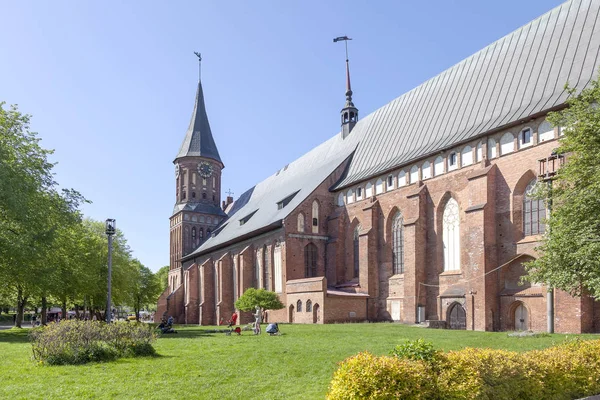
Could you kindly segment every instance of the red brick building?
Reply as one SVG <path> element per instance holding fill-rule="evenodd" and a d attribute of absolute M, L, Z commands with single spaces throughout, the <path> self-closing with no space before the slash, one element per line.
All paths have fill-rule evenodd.
<path fill-rule="evenodd" d="M 554 9 L 361 119 L 353 102 L 348 69 L 346 102 L 341 112 L 341 132 L 242 194 L 234 203 L 232 197 L 221 203 L 221 160 L 206 116 L 202 87 L 199 83 L 192 121 L 176 159 L 176 204 L 171 219 L 171 259 L 168 290 L 159 299 L 159 315 L 166 311 L 182 323 L 215 324 L 230 317 L 236 299 L 250 286 L 276 291 L 287 308 L 268 312 L 268 321 L 307 323 L 370 321 L 426 322 L 455 329 L 545 331 L 548 323 L 548 289 L 541 284 L 522 283 L 523 263 L 538 257 L 535 248 L 545 230 L 546 205 L 528 195 L 539 177 L 539 160 L 549 157 L 563 132 L 545 121 L 547 112 L 563 108 L 568 95 L 563 84 L 582 90 L 597 75 L 600 45 L 600 2 L 572 0 Z M 551 299 L 556 332 L 600 332 L 600 304 L 589 298 L 573 298 L 557 289 Z M 246 323 L 252 318 L 242 313 L 240 323 Z"/>

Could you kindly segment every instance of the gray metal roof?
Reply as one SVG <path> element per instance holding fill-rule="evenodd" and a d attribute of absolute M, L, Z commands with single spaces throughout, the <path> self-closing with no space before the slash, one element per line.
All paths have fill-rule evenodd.
<path fill-rule="evenodd" d="M 580 91 L 596 76 L 600 46 L 600 23 L 599 18 L 600 0 L 572 0 L 561 5 L 497 41 L 374 112 L 370 127 L 362 131 L 363 135 L 346 177 L 336 185 L 336 189 L 349 185 L 476 137 L 497 128 L 564 103 L 568 96 L 563 86 L 567 83 Z"/>
<path fill-rule="evenodd" d="M 196 202 L 187 202 L 183 203 L 175 204 L 173 211 L 172 216 L 181 211 L 190 211 L 212 215 L 218 215 L 223 217 L 227 217 L 225 213 L 219 206 L 212 204 L 208 203 Z"/>
<path fill-rule="evenodd" d="M 201 156 L 213 159 L 223 164 L 214 140 L 212 134 L 205 107 L 202 85 L 199 80 L 191 121 L 180 149 L 176 157 L 177 158 L 189 156 Z"/>
<path fill-rule="evenodd" d="M 200 255 L 280 221 L 292 211 L 348 157 L 353 156 L 346 175 L 335 187 L 340 188 L 374 176 L 386 170 L 407 164 L 425 156 L 477 137 L 489 131 L 564 103 L 569 94 L 563 89 L 566 82 L 578 90 L 584 89 L 596 75 L 600 45 L 600 0 L 572 0 L 552 10 L 398 98 L 359 121 L 345 140 L 338 134 L 247 191 L 233 204 L 228 218 L 203 245 L 185 258 Z M 277 202 L 298 191 L 286 207 L 278 210 Z M 255 212 L 243 225 L 238 222 Z"/>
<path fill-rule="evenodd" d="M 245 235 L 259 230 L 283 219 L 309 196 L 356 148 L 358 135 L 353 136 L 356 126 L 351 135 L 344 140 L 339 134 L 335 136 L 284 167 L 240 196 L 235 202 L 229 214 L 229 218 L 196 250 L 185 258 L 190 258 L 197 255 L 205 253 L 218 246 Z M 284 208 L 278 209 L 277 203 L 295 193 L 297 193 Z M 243 225 L 239 221 L 253 214 Z"/>

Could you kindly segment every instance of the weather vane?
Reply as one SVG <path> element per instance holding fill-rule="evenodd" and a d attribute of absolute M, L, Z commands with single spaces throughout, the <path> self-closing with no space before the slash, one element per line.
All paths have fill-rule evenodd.
<path fill-rule="evenodd" d="M 201 63 L 202 59 L 201 54 L 202 53 L 196 52 L 193 53 L 198 57 L 199 63 L 199 81 L 201 77 Z"/>
<path fill-rule="evenodd" d="M 345 42 L 346 60 L 348 63 L 348 41 L 352 39 L 347 36 L 340 36 L 342 37 L 337 37 L 333 39 L 334 44 L 335 43 L 339 41 L 343 41 Z"/>
<path fill-rule="evenodd" d="M 233 195 L 233 191 L 232 193 L 231 189 L 227 189 L 229 190 L 225 193 L 230 197 Z"/>

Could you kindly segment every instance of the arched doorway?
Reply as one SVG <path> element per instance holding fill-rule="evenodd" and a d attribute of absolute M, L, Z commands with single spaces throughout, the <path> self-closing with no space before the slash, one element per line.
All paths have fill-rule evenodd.
<path fill-rule="evenodd" d="M 524 331 L 528 330 L 529 324 L 528 310 L 522 302 L 518 302 L 519 304 L 515 307 L 514 312 L 514 326 L 516 331 Z"/>
<path fill-rule="evenodd" d="M 454 302 L 450 307 L 448 311 L 448 325 L 450 329 L 457 329 L 462 330 L 466 329 L 466 312 L 464 308 L 461 304 Z"/>
<path fill-rule="evenodd" d="M 295 306 L 291 305 L 289 307 L 289 321 L 290 323 L 294 323 L 294 307 Z"/>
<path fill-rule="evenodd" d="M 313 307 L 313 323 L 320 323 L 321 319 L 320 312 L 320 308 L 319 304 L 315 304 Z"/>

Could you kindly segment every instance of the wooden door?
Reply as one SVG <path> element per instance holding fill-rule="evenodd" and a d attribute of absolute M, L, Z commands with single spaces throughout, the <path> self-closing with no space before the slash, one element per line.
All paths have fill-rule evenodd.
<path fill-rule="evenodd" d="M 466 312 L 463 306 L 457 303 L 455 303 L 450 310 L 449 315 L 449 329 L 457 329 L 462 330 L 466 329 Z"/>

